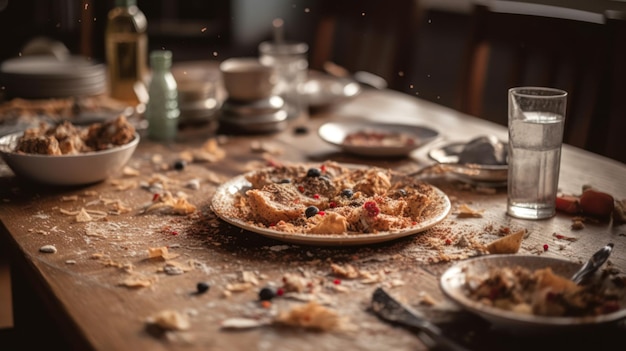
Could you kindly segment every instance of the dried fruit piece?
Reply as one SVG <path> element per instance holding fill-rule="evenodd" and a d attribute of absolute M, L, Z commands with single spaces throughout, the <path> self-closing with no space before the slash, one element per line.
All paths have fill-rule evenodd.
<path fill-rule="evenodd" d="M 580 208 L 579 199 L 577 196 L 567 195 L 561 195 L 556 197 L 556 209 L 563 212 L 567 213 L 574 214 L 580 213 L 581 209 Z"/>
<path fill-rule="evenodd" d="M 596 216 L 602 218 L 607 218 L 611 216 L 613 212 L 615 204 L 614 198 L 610 194 L 599 191 L 592 189 L 586 189 L 582 194 L 579 201 L 582 212 L 589 215 Z"/>

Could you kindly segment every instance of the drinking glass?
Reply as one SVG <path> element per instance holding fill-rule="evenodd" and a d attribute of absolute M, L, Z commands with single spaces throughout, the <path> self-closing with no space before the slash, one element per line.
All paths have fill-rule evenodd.
<path fill-rule="evenodd" d="M 308 75 L 308 44 L 301 42 L 277 41 L 267 41 L 259 44 L 260 62 L 265 65 L 274 67 L 278 76 L 276 88 L 276 93 L 283 98 L 288 109 L 289 117 L 292 118 L 300 117 L 308 112 L 308 107 L 304 98 L 303 91 Z"/>
<path fill-rule="evenodd" d="M 552 217 L 556 212 L 555 206 L 560 166 L 560 159 L 568 92 L 558 89 L 543 87 L 516 87 L 510 89 L 508 95 L 508 129 L 509 133 L 508 152 L 508 197 L 507 212 L 510 216 L 526 219 L 540 219 Z"/>

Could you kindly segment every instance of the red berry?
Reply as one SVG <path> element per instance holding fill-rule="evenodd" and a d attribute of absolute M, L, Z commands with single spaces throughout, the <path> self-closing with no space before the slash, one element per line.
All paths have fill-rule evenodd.
<path fill-rule="evenodd" d="M 380 209 L 378 207 L 376 202 L 374 201 L 367 201 L 363 206 L 367 213 L 370 217 L 374 217 L 378 215 L 380 213 Z"/>
<path fill-rule="evenodd" d="M 333 284 L 337 285 L 341 284 L 341 280 L 339 279 L 334 279 L 333 282 Z"/>
<path fill-rule="evenodd" d="M 543 250 L 546 251 L 550 248 L 549 247 L 548 244 L 544 244 L 543 246 Z"/>

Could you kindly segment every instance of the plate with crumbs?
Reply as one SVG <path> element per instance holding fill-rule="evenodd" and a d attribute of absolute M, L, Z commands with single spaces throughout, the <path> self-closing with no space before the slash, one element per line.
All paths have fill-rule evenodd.
<path fill-rule="evenodd" d="M 591 288 L 577 297 L 588 305 L 577 306 L 558 303 L 568 298 L 564 296 L 575 296 L 570 291 L 581 288 L 569 279 L 581 266 L 581 263 L 553 257 L 511 254 L 480 256 L 461 261 L 450 267 L 440 278 L 440 286 L 445 296 L 460 307 L 489 321 L 495 329 L 522 335 L 575 331 L 596 326 L 606 327 L 610 324 L 626 319 L 626 290 L 623 285 L 624 276 L 609 277 L 599 273 L 590 284 Z M 495 276 L 506 276 L 508 286 L 516 291 L 514 299 L 498 288 L 487 286 L 498 281 Z M 611 296 L 607 302 L 598 302 L 602 296 Z M 525 303 L 527 295 L 532 303 Z M 600 307 L 591 306 L 597 301 Z M 523 272 L 533 272 L 530 276 Z M 493 303 L 484 303 L 493 299 Z M 610 304 L 611 310 L 605 309 Z M 484 298 L 481 291 L 487 294 Z"/>
<path fill-rule="evenodd" d="M 319 127 L 318 134 L 322 140 L 340 148 L 346 152 L 361 156 L 376 157 L 406 157 L 412 152 L 436 139 L 439 135 L 438 131 L 428 127 L 418 125 L 385 123 L 355 120 L 347 120 L 338 122 L 328 122 Z"/>
<path fill-rule="evenodd" d="M 289 243 L 322 246 L 343 246 L 371 244 L 384 242 L 423 232 L 443 221 L 450 212 L 451 206 L 449 198 L 439 189 L 431 185 L 403 175 L 393 175 L 391 185 L 396 187 L 391 189 L 388 193 L 390 197 L 406 196 L 407 202 L 414 196 L 424 196 L 425 201 L 421 203 L 409 202 L 413 208 L 421 207 L 418 216 L 407 219 L 400 215 L 395 218 L 384 209 L 379 211 L 374 204 L 375 213 L 371 215 L 390 222 L 396 220 L 403 225 L 393 226 L 386 230 L 353 229 L 357 227 L 348 224 L 345 231 L 335 231 L 313 230 L 326 227 L 318 224 L 331 219 L 336 220 L 340 213 L 349 219 L 349 211 L 372 211 L 371 203 L 367 204 L 375 195 L 366 195 L 355 189 L 354 193 L 345 195 L 344 190 L 334 185 L 327 187 L 329 193 L 318 191 L 308 192 L 305 188 L 314 188 L 315 184 L 339 182 L 341 177 L 350 177 L 344 166 L 338 166 L 332 162 L 325 162 L 322 166 L 299 164 L 256 170 L 237 176 L 222 184 L 216 191 L 211 203 L 212 210 L 224 221 L 240 228 L 271 238 Z M 272 207 L 289 213 L 289 217 L 266 217 L 261 213 L 267 209 L 259 210 L 251 199 L 265 194 L 282 193 L 274 202 L 268 201 Z M 385 171 L 381 169 L 360 167 L 362 173 L 354 173 L 354 177 L 366 178 L 372 173 Z M 313 179 L 309 179 L 309 169 L 323 170 Z M 259 174 L 266 174 L 271 181 L 259 181 Z M 307 214 L 313 203 L 316 207 L 313 215 Z M 249 191 L 255 191 L 255 197 Z"/>

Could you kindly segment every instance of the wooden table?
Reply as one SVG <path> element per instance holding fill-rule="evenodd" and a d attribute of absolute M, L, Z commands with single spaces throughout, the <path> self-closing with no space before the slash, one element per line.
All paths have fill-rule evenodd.
<path fill-rule="evenodd" d="M 588 336 L 520 338 L 488 330 L 482 320 L 454 309 L 444 298 L 438 286 L 438 277 L 450 264 L 476 253 L 472 249 L 442 244 L 447 240 L 455 244 L 462 235 L 484 244 L 499 237 L 502 228 L 526 228 L 530 234 L 523 242 L 520 254 L 544 255 L 582 262 L 607 242 L 616 243 L 611 262 L 616 269 L 626 270 L 626 225 L 616 226 L 604 222 L 590 223 L 581 231 L 571 231 L 572 217 L 562 214 L 548 220 L 534 221 L 514 219 L 505 215 L 506 189 L 479 189 L 445 177 L 428 180 L 448 194 L 453 204 L 453 211 L 442 223 L 424 233 L 381 244 L 353 247 L 325 247 L 301 246 L 280 242 L 230 226 L 217 218 L 208 207 L 218 184 L 269 160 L 317 162 L 327 160 L 388 167 L 404 171 L 414 170 L 431 163 L 426 154 L 430 145 L 403 159 L 367 159 L 348 155 L 323 142 L 314 131 L 324 122 L 351 117 L 425 125 L 441 132 L 441 139 L 434 142 L 465 141 L 488 132 L 506 140 L 506 128 L 394 91 L 365 91 L 361 95 L 336 107 L 314 113 L 306 123 L 309 134 L 295 134 L 293 125 L 278 134 L 218 137 L 226 157 L 215 162 L 191 163 L 182 171 L 161 169 L 178 159 L 180 151 L 198 148 L 215 135 L 209 127 L 184 129 L 178 143 L 163 146 L 143 138 L 129 166 L 140 171 L 138 177 L 119 175 L 97 185 L 61 189 L 34 185 L 17 180 L 5 166 L 0 178 L 0 212 L 2 245 L 10 250 L 12 267 L 27 279 L 47 303 L 47 312 L 62 328 L 64 337 L 75 349 L 118 350 L 418 350 L 426 347 L 411 331 L 387 324 L 368 311 L 372 291 L 381 285 L 398 299 L 430 316 L 435 322 L 476 349 L 513 349 L 591 345 L 598 348 L 617 342 L 624 331 L 618 327 Z M 271 283 L 281 286 L 284 276 L 299 276 L 319 293 L 300 297 L 327 303 L 327 307 L 348 320 L 355 329 L 344 331 L 316 332 L 289 327 L 268 326 L 235 331 L 222 330 L 219 324 L 226 319 L 240 317 L 257 318 L 286 310 L 305 302 L 277 297 L 269 307 L 259 305 L 258 290 Z M 626 165 L 564 145 L 559 187 L 565 193 L 580 193 L 583 185 L 588 183 L 621 199 L 626 198 Z M 152 201 L 153 194 L 139 185 L 157 175 L 167 176 L 169 191 L 184 191 L 198 210 L 191 216 L 140 214 L 143 205 Z M 190 329 L 156 334 L 145 320 L 163 310 L 174 310 L 190 318 Z M 117 199 L 131 210 L 89 222 L 79 222 L 66 213 L 84 208 L 109 212 Z M 164 274 L 165 260 L 148 258 L 148 248 L 167 246 L 183 269 L 183 274 Z M 330 269 L 332 264 L 349 265 L 379 277 L 373 282 L 339 277 Z M 483 218 L 456 218 L 455 209 L 463 203 L 483 212 Z M 130 277 L 142 277 L 150 286 L 132 289 L 120 284 Z M 208 282 L 212 288 L 205 294 L 195 294 L 197 282 Z M 184 186 L 192 177 L 202 180 L 197 191 Z M 54 245 L 58 251 L 53 254 L 38 251 L 43 245 Z M 577 239 L 573 241 L 558 239 L 554 233 Z M 267 151 L 258 152 L 259 142 Z"/>

